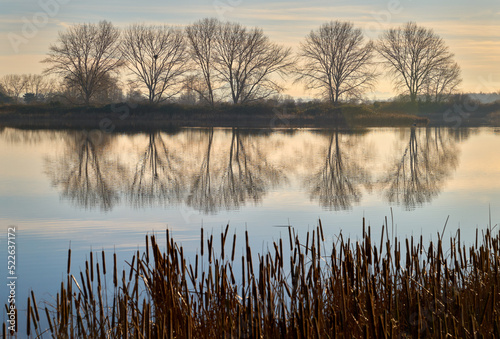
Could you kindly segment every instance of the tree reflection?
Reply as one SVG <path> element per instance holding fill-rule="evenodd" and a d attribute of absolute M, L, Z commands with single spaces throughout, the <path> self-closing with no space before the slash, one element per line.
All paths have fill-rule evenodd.
<path fill-rule="evenodd" d="M 68 133 L 54 130 L 45 130 L 41 129 L 39 130 L 21 129 L 9 127 L 0 127 L 0 139 L 5 140 L 10 143 L 15 144 L 38 144 L 42 142 L 58 140 L 62 135 L 66 135 Z"/>
<path fill-rule="evenodd" d="M 62 154 L 47 159 L 46 170 L 52 182 L 61 192 L 61 196 L 82 207 L 109 210 L 115 206 L 123 196 L 131 205 L 138 207 L 160 205 L 185 204 L 203 213 L 215 213 L 221 210 L 237 209 L 249 202 L 259 203 L 270 189 L 287 180 L 284 169 L 292 180 L 298 175 L 311 199 L 319 202 L 322 207 L 334 210 L 346 210 L 359 203 L 365 190 L 370 190 L 373 183 L 369 171 L 379 170 L 367 162 L 367 142 L 362 138 L 337 131 L 328 131 L 326 137 L 295 140 L 263 134 L 253 135 L 237 128 L 230 130 L 193 130 L 174 138 L 166 137 L 163 132 L 150 133 L 144 139 L 140 135 L 141 147 L 140 152 L 127 152 L 137 138 L 114 139 L 109 135 L 98 132 L 74 132 L 68 131 L 52 134 L 20 133 L 17 137 L 7 128 L 0 137 L 25 142 L 52 137 L 55 143 L 62 139 L 65 143 Z M 402 148 L 398 149 L 377 184 L 383 195 L 389 202 L 400 204 L 410 209 L 431 201 L 440 191 L 445 180 L 458 164 L 457 142 L 469 134 L 445 129 L 411 129 L 402 130 Z M 319 157 L 312 150 L 318 149 L 318 144 L 324 144 Z M 117 149 L 123 145 L 125 149 Z"/>
<path fill-rule="evenodd" d="M 354 145 L 348 143 L 341 145 L 339 131 L 335 130 L 330 136 L 328 146 L 322 158 L 325 159 L 320 168 L 316 170 L 312 176 L 306 180 L 306 184 L 310 192 L 311 199 L 317 199 L 322 207 L 328 208 L 334 210 L 346 210 L 352 208 L 352 205 L 359 202 L 362 196 L 361 189 L 361 185 L 370 188 L 370 176 L 360 163 L 363 159 L 352 154 Z"/>
<path fill-rule="evenodd" d="M 187 204 L 196 208 L 207 211 L 215 210 L 215 200 L 212 194 L 211 175 L 211 158 L 213 141 L 214 131 L 212 127 L 208 133 L 208 143 L 203 161 L 202 162 L 199 172 L 193 176 L 189 195 L 187 198 Z"/>
<path fill-rule="evenodd" d="M 190 191 L 187 200 L 187 204 L 205 213 L 215 213 L 220 207 L 228 210 L 240 208 L 248 199 L 256 203 L 260 201 L 269 188 L 277 184 L 285 178 L 282 172 L 267 161 L 266 156 L 260 149 L 259 145 L 244 137 L 238 128 L 233 128 L 229 148 L 227 153 L 214 154 L 213 146 L 214 140 L 213 128 L 208 132 L 208 141 L 205 154 L 199 171 L 192 176 Z"/>
<path fill-rule="evenodd" d="M 410 131 L 409 141 L 401 158 L 396 158 L 394 164 L 386 177 L 382 181 L 385 188 L 385 195 L 389 202 L 403 205 L 407 209 L 412 209 L 430 201 L 440 193 L 444 179 L 456 168 L 458 161 L 458 151 L 454 140 L 450 136 L 446 138 L 442 136 L 442 129 L 438 128 L 434 129 L 434 133 L 429 129 L 422 130 L 412 127 Z"/>
<path fill-rule="evenodd" d="M 110 138 L 108 135 L 98 132 L 95 133 L 84 131 L 72 133 L 68 138 L 66 151 L 61 158 L 47 159 L 47 172 L 54 186 L 60 188 L 62 197 L 66 198 L 80 206 L 87 208 L 99 207 L 103 210 L 109 210 L 120 200 L 117 188 L 117 183 L 123 174 L 123 168 L 119 165 L 117 161 L 107 158 L 105 150 L 109 144 Z"/>
<path fill-rule="evenodd" d="M 137 207 L 152 206 L 157 204 L 161 205 L 178 202 L 182 200 L 183 192 L 183 176 L 182 159 L 174 154 L 166 145 L 160 132 L 149 133 L 149 141 L 148 145 L 135 169 L 132 180 L 127 189 L 127 195 L 131 204 Z"/>

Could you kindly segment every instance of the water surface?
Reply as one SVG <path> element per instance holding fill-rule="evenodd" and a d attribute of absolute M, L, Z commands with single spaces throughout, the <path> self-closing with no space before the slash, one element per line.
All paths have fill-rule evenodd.
<path fill-rule="evenodd" d="M 77 274 L 90 252 L 105 250 L 109 257 L 116 251 L 120 262 L 130 259 L 133 251 L 143 248 L 145 234 L 170 229 L 176 239 L 184 245 L 189 255 L 197 251 L 201 226 L 209 233 L 218 234 L 228 223 L 241 241 L 245 230 L 249 232 L 254 253 L 265 251 L 272 241 L 289 234 L 284 226 L 292 225 L 299 234 L 304 234 L 321 220 L 328 241 L 334 241 L 340 231 L 354 239 L 360 237 L 362 217 L 372 226 L 372 233 L 377 239 L 387 216 L 391 234 L 401 236 L 422 235 L 428 239 L 436 238 L 436 232 L 441 231 L 448 217 L 446 235 L 452 235 L 460 227 L 463 239 L 473 242 L 476 227 L 488 227 L 490 206 L 493 225 L 499 223 L 500 189 L 500 134 L 492 128 L 461 129 L 417 128 L 379 128 L 353 132 L 319 130 L 297 130 L 187 129 L 151 133 L 105 134 L 95 131 L 22 130 L 5 128 L 0 131 L 0 211 L 2 276 L 6 267 L 6 235 L 9 224 L 17 227 L 18 304 L 24 310 L 30 289 L 34 289 L 41 300 L 52 301 L 66 272 L 67 249 L 72 248 L 72 273 Z M 7 301 L 7 288 L 2 288 L 0 298 Z"/>

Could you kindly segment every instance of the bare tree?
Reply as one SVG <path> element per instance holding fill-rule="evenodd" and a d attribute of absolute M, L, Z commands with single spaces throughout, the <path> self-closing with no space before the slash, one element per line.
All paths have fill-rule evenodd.
<path fill-rule="evenodd" d="M 4 76 L 0 80 L 0 84 L 3 89 L 5 94 L 11 97 L 16 101 L 18 100 L 25 87 L 26 83 L 24 75 L 14 74 L 9 74 Z"/>
<path fill-rule="evenodd" d="M 319 90 L 331 103 L 338 104 L 341 98 L 357 98 L 374 85 L 376 74 L 373 61 L 374 51 L 374 44 L 370 41 L 365 43 L 361 29 L 354 28 L 353 24 L 349 22 L 331 21 L 320 26 L 318 30 L 310 32 L 304 42 L 300 44 L 300 56 L 303 64 L 298 68 L 298 80 L 304 82 L 307 90 Z"/>
<path fill-rule="evenodd" d="M 105 76 L 118 70 L 123 64 L 119 47 L 119 43 L 120 31 L 109 22 L 102 21 L 97 24 L 81 24 L 72 26 L 65 32 L 59 33 L 58 44 L 50 46 L 50 50 L 47 58 L 41 61 L 52 65 L 43 72 L 47 74 L 51 73 L 58 74 L 62 76 L 77 87 L 80 92 L 85 104 L 89 104 L 96 92 L 99 84 Z"/>
<path fill-rule="evenodd" d="M 440 102 L 449 97 L 455 92 L 462 81 L 460 74 L 461 74 L 460 66 L 456 63 L 450 62 L 449 64 L 445 64 L 444 66 L 437 69 L 433 72 L 425 86 L 426 95 L 436 102 Z"/>
<path fill-rule="evenodd" d="M 195 77 L 198 79 L 191 79 L 189 89 L 195 91 L 207 102 L 211 105 L 215 103 L 214 90 L 215 79 L 214 72 L 214 45 L 217 32 L 220 28 L 221 22 L 214 18 L 206 18 L 190 25 L 186 29 L 186 34 L 188 39 L 190 50 L 190 54 L 192 58 L 199 66 L 199 73 Z"/>
<path fill-rule="evenodd" d="M 412 103 L 415 103 L 419 95 L 440 69 L 446 69 L 448 65 L 452 64 L 453 54 L 448 49 L 443 40 L 430 29 L 418 26 L 413 22 L 409 22 L 403 26 L 391 29 L 383 33 L 378 43 L 377 48 L 393 78 L 396 90 L 406 89 Z"/>
<path fill-rule="evenodd" d="M 54 81 L 50 79 L 45 76 L 38 74 L 23 74 L 24 81 L 24 85 L 25 99 L 26 102 L 26 97 L 32 97 L 36 101 L 44 100 L 48 96 L 54 92 L 55 88 Z"/>
<path fill-rule="evenodd" d="M 187 70 L 187 63 L 189 59 L 186 50 L 186 45 L 182 31 L 168 26 L 149 26 L 136 24 L 129 27 L 125 30 L 122 45 L 122 53 L 127 66 L 134 75 L 137 82 L 146 87 L 148 91 L 148 98 L 150 103 L 158 103 L 166 100 L 179 93 L 182 88 L 180 78 Z"/>
<path fill-rule="evenodd" d="M 94 90 L 94 94 L 92 97 L 92 102 L 98 104 L 107 104 L 123 100 L 123 92 L 120 86 L 120 82 L 118 78 L 112 74 L 107 74 L 101 78 L 95 85 Z M 57 94 L 53 95 L 58 99 L 72 104 L 76 104 L 86 101 L 80 89 L 80 86 L 70 79 L 64 78 L 58 85 Z"/>
<path fill-rule="evenodd" d="M 277 81 L 277 76 L 284 76 L 294 63 L 290 49 L 271 42 L 261 29 L 255 28 L 248 30 L 239 24 L 227 22 L 221 25 L 217 33 L 215 47 L 215 67 L 218 73 L 218 77 L 229 89 L 233 103 L 245 103 L 266 98 L 284 89 Z"/>

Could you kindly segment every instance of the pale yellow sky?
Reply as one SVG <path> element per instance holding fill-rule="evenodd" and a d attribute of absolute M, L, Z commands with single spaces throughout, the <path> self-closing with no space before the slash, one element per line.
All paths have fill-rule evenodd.
<path fill-rule="evenodd" d="M 376 39 L 383 30 L 411 21 L 432 29 L 445 40 L 462 68 L 463 83 L 460 90 L 467 92 L 500 92 L 500 1 L 491 0 L 468 2 L 464 0 L 435 2 L 427 0 L 417 2 L 408 0 L 372 1 L 357 0 L 353 1 L 311 1 L 306 3 L 293 1 L 193 0 L 188 0 L 181 4 L 168 2 L 160 4 L 152 0 L 143 0 L 140 6 L 130 0 L 120 1 L 86 1 L 85 4 L 70 0 L 46 0 L 37 2 L 32 0 L 4 0 L 0 21 L 0 76 L 12 73 L 40 73 L 45 66 L 39 62 L 44 59 L 50 44 L 56 42 L 58 32 L 74 23 L 93 22 L 106 19 L 121 27 L 137 22 L 169 24 L 183 26 L 204 17 L 216 17 L 222 20 L 236 21 L 248 26 L 262 27 L 272 40 L 297 49 L 299 44 L 310 31 L 331 20 L 342 20 L 351 21 L 358 27 L 362 28 L 369 39 Z M 381 76 L 374 93 L 367 93 L 368 98 L 386 98 L 394 95 L 393 87 L 386 76 Z M 310 96 L 313 93 L 305 93 L 300 85 L 291 85 L 291 78 L 285 81 L 289 88 L 287 93 L 297 97 Z"/>

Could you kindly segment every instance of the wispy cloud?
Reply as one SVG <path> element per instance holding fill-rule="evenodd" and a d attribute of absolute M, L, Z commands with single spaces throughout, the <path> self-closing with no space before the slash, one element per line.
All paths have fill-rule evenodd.
<path fill-rule="evenodd" d="M 497 59 L 500 54 L 500 0 L 482 0 L 475 2 L 463 0 L 437 2 L 433 0 L 398 0 L 391 2 L 369 2 L 364 0 L 342 1 L 313 0 L 308 2 L 291 0 L 281 1 L 273 0 L 269 1 L 257 0 L 253 1 L 211 0 L 185 0 L 181 2 L 148 0 L 135 1 L 125 0 L 88 0 L 84 2 L 70 1 L 60 7 L 57 14 L 51 17 L 47 25 L 41 27 L 35 38 L 21 47 L 19 53 L 15 54 L 9 46 L 7 35 L 11 32 L 20 34 L 26 18 L 30 18 L 36 13 L 42 11 L 39 5 L 27 0 L 3 0 L 0 18 L 0 76 L 7 73 L 33 71 L 41 68 L 38 63 L 50 45 L 56 41 L 58 32 L 76 23 L 93 22 L 106 19 L 121 27 L 137 22 L 152 24 L 166 24 L 184 26 L 205 17 L 216 17 L 222 20 L 236 21 L 250 27 L 257 26 L 263 28 L 266 34 L 273 40 L 296 48 L 310 31 L 331 20 L 347 20 L 362 28 L 369 38 L 376 39 L 384 29 L 400 25 L 409 21 L 414 21 L 423 26 L 431 28 L 445 40 L 462 66 L 464 75 L 464 88 L 467 82 L 474 83 L 476 77 L 491 74 L 500 74 L 500 66 Z"/>

